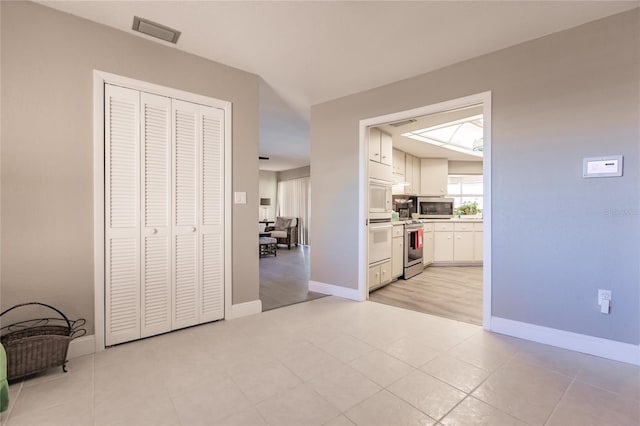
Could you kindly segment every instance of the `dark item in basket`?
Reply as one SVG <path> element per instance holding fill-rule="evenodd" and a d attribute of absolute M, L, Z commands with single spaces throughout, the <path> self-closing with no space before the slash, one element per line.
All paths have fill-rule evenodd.
<path fill-rule="evenodd" d="M 1 335 L 0 340 L 5 348 L 7 355 L 7 377 L 9 381 L 26 377 L 53 367 L 61 366 L 66 373 L 67 354 L 70 341 L 85 334 L 86 330 L 81 327 L 87 322 L 83 319 L 70 321 L 60 310 L 40 302 L 31 302 L 14 306 L 0 313 L 0 317 L 17 308 L 36 305 L 43 306 L 57 312 L 62 318 L 41 318 L 22 321 L 2 327 L 0 331 Z"/>

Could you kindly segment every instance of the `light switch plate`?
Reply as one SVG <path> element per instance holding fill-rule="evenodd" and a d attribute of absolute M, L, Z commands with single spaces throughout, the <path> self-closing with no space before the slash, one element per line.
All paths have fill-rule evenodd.
<path fill-rule="evenodd" d="M 246 192 L 234 192 L 234 200 L 235 204 L 245 204 L 247 203 Z"/>

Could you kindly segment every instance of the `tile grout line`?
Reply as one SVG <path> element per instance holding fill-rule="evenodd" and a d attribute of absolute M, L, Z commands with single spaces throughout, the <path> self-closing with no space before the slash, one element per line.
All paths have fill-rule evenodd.
<path fill-rule="evenodd" d="M 577 373 L 576 375 L 564 391 L 562 395 L 553 408 L 545 420 L 544 424 L 542 425 L 547 425 L 550 420 L 557 410 L 560 404 L 565 398 L 565 397 L 575 382 L 577 377 Z"/>
<path fill-rule="evenodd" d="M 466 397 L 457 404 L 453 408 L 438 420 L 439 423 L 447 416 L 459 405 L 465 400 L 469 398 L 475 399 L 512 418 L 516 419 L 524 423 L 528 423 L 514 415 L 506 412 L 499 408 L 481 399 L 476 397 L 472 394 L 498 372 L 502 368 L 514 359 L 518 353 L 518 350 L 511 355 L 512 356 L 494 370 L 484 379 L 468 393 Z M 455 359 L 459 359 L 458 358 L 454 356 Z M 467 362 L 463 360 L 459 361 Z"/>

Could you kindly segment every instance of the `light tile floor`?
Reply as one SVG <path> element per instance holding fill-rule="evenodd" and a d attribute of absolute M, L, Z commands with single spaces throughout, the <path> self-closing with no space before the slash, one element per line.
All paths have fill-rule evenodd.
<path fill-rule="evenodd" d="M 67 375 L 55 369 L 42 376 L 10 386 L 11 410 L 2 415 L 2 425 L 260 425 L 494 425 L 607 425 L 632 426 L 640 424 L 640 368 L 556 348 L 484 332 L 480 327 L 375 303 L 358 303 L 330 297 L 235 320 L 213 323 L 111 348 L 101 353 L 71 360 Z"/>

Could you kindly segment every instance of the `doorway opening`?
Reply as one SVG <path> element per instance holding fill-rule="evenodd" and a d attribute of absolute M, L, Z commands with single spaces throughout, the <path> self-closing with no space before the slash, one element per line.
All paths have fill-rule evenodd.
<path fill-rule="evenodd" d="M 260 297 L 263 311 L 266 311 L 318 298 L 325 295 L 309 291 L 310 263 L 310 242 L 309 237 L 311 194 L 310 166 L 284 171 L 274 171 L 260 170 L 259 192 L 260 196 L 259 235 L 260 246 L 259 251 Z"/>
<path fill-rule="evenodd" d="M 491 93 L 487 92 L 450 101 L 360 121 L 361 163 L 360 188 L 362 193 L 360 254 L 361 264 L 359 287 L 363 299 L 479 325 L 489 330 L 491 306 Z"/>

